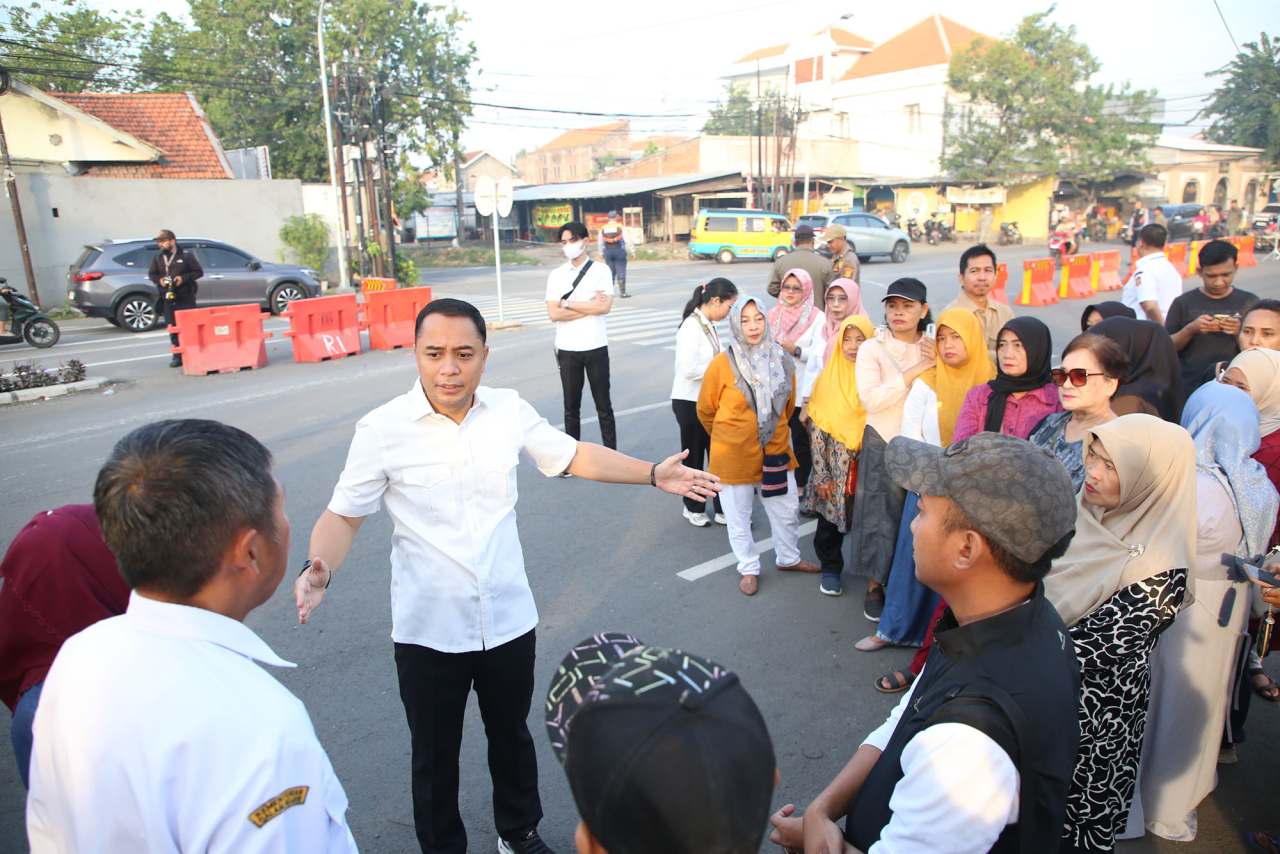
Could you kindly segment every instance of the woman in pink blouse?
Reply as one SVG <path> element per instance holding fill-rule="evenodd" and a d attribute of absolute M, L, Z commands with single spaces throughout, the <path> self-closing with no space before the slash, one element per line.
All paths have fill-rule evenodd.
<path fill-rule="evenodd" d="M 999 333 L 997 344 L 997 378 L 986 384 L 977 386 L 969 392 L 958 415 L 953 440 L 958 442 L 980 432 L 1000 432 L 1026 439 L 1045 416 L 1063 410 L 1057 390 L 1051 379 L 1052 344 L 1050 331 L 1044 323 L 1034 317 L 1024 316 L 1008 321 Z"/>

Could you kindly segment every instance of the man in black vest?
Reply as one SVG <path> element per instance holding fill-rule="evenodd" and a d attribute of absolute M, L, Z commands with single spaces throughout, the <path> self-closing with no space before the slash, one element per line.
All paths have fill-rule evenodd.
<path fill-rule="evenodd" d="M 1077 752 L 1079 678 L 1074 649 L 1065 625 L 1044 594 L 1042 579 L 1073 537 L 1077 506 L 1069 475 L 1053 456 L 1023 440 L 1003 434 L 982 433 L 944 449 L 898 436 L 889 443 L 885 460 L 890 475 L 901 487 L 920 493 L 919 515 L 912 524 L 917 579 L 945 597 L 950 606 L 936 626 L 932 650 L 921 676 L 882 726 L 870 734 L 847 765 L 798 820 L 789 805 L 774 815 L 772 839 L 788 850 L 843 852 L 996 852 L 1051 854 L 1059 850 L 1068 788 Z M 834 822 L 847 815 L 843 832 Z"/>
<path fill-rule="evenodd" d="M 160 251 L 151 259 L 148 276 L 159 290 L 158 314 L 162 315 L 168 326 L 175 323 L 174 312 L 196 308 L 197 280 L 204 274 L 201 265 L 192 253 L 177 246 L 175 234 L 167 229 L 161 231 L 157 239 Z M 174 354 L 169 367 L 182 367 L 181 354 Z M 169 335 L 171 346 L 178 346 L 178 336 L 173 333 Z"/>

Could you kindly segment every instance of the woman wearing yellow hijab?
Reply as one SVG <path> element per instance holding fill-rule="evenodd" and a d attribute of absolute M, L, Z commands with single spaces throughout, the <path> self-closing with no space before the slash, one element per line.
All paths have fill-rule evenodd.
<path fill-rule="evenodd" d="M 855 369 L 857 355 L 862 344 L 874 337 L 875 331 L 871 321 L 863 315 L 851 315 L 842 321 L 834 337 L 836 343 L 815 383 L 808 404 L 813 467 L 804 500 L 805 508 L 818 516 L 814 545 L 822 567 L 821 593 L 837 597 L 842 592 L 843 540 L 849 529 L 857 471 L 857 457 L 860 450 L 867 414 L 858 396 Z"/>
<path fill-rule="evenodd" d="M 905 401 L 901 435 L 940 446 L 951 444 L 959 411 L 969 390 L 996 377 L 996 369 L 990 358 L 981 324 L 970 310 L 951 307 L 939 315 L 935 345 L 939 363 L 914 381 Z M 923 642 L 938 601 L 938 595 L 916 580 L 911 525 L 917 513 L 918 495 L 909 494 L 905 503 L 886 594 L 886 603 L 876 633 L 859 642 L 856 647 L 863 651 L 875 651 L 887 645 L 918 646 Z M 883 676 L 875 685 L 882 690 L 908 686 L 914 678 L 909 671 L 900 671 Z"/>

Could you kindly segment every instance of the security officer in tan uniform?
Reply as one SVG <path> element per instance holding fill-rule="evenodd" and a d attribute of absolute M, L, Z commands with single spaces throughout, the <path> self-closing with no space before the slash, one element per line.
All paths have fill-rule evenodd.
<path fill-rule="evenodd" d="M 839 224 L 831 224 L 826 230 L 827 246 L 832 255 L 832 264 L 835 275 L 834 279 L 847 278 L 860 283 L 860 261 L 854 249 L 847 240 L 847 233 L 845 227 Z"/>

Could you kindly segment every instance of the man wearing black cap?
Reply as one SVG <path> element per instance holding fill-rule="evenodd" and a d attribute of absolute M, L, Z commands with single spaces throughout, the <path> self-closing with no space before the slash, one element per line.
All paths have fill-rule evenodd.
<path fill-rule="evenodd" d="M 776 298 L 780 295 L 781 283 L 789 271 L 800 267 L 810 274 L 814 288 L 813 298 L 816 307 L 820 309 L 824 308 L 824 299 L 826 288 L 836 278 L 831 262 L 813 250 L 815 236 L 812 227 L 806 224 L 795 227 L 793 240 L 795 245 L 792 251 L 778 258 L 773 264 L 767 287 L 768 294 Z"/>
<path fill-rule="evenodd" d="M 624 227 L 619 221 L 619 213 L 612 209 L 608 214 L 608 222 L 598 231 L 598 248 L 613 277 L 621 298 L 629 298 L 626 289 L 626 272 L 628 251 L 634 260 L 634 249 L 626 240 Z"/>
<path fill-rule="evenodd" d="M 648 646 L 628 634 L 611 632 L 584 639 L 565 657 L 552 679 L 546 703 L 546 721 L 552 746 L 564 767 L 581 819 L 574 838 L 580 854 L 752 854 L 760 847 L 777 778 L 776 760 L 764 719 L 737 676 L 714 662 L 680 650 Z"/>
<path fill-rule="evenodd" d="M 898 436 L 889 443 L 885 459 L 890 475 L 901 487 L 920 493 L 919 515 L 912 524 L 917 577 L 950 604 L 935 628 L 935 641 L 924 671 L 885 723 L 868 737 L 844 769 L 798 820 L 787 806 L 774 815 L 774 842 L 795 849 L 866 852 L 945 851 L 952 854 L 1059 850 L 1068 788 L 1075 761 L 1079 733 L 1076 709 L 1079 677 L 1073 645 L 1062 620 L 1045 597 L 1042 579 L 1073 537 L 1076 514 L 1071 478 L 1050 454 L 1014 436 L 984 432 L 944 449 Z M 843 832 L 834 822 L 847 815 Z"/>
<path fill-rule="evenodd" d="M 159 291 L 159 303 L 156 314 L 161 314 L 168 325 L 175 324 L 174 314 L 178 311 L 196 308 L 197 280 L 204 275 L 201 265 L 192 253 L 177 246 L 174 232 L 166 229 L 161 231 L 157 239 L 160 251 L 151 259 L 148 276 Z M 169 367 L 182 367 L 182 354 L 173 354 Z M 169 336 L 171 346 L 178 346 L 178 336 L 171 332 Z"/>

